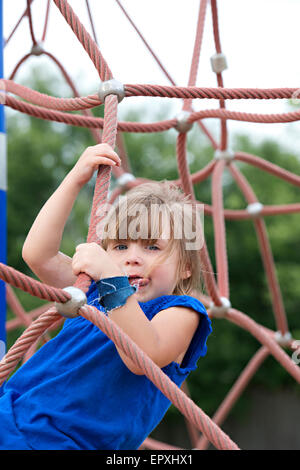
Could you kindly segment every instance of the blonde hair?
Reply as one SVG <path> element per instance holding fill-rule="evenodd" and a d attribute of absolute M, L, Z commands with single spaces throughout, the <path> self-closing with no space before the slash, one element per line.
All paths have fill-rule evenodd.
<path fill-rule="evenodd" d="M 177 225 L 182 223 L 183 211 L 187 206 L 191 209 L 187 215 L 195 233 L 195 224 L 194 219 L 195 209 L 190 197 L 185 195 L 178 186 L 166 180 L 158 182 L 145 183 L 131 189 L 124 196 L 120 196 L 115 205 L 109 210 L 104 223 L 104 231 L 105 235 L 100 243 L 106 251 L 110 240 L 115 240 L 119 241 L 127 239 L 131 240 L 142 239 L 146 245 L 153 244 L 160 238 L 169 238 L 165 255 L 158 258 L 157 262 L 151 266 L 151 270 L 157 265 L 162 263 L 176 250 L 178 255 L 177 280 L 173 295 L 187 295 L 202 290 L 201 268 L 198 249 L 186 249 L 187 243 L 191 241 L 186 238 L 185 231 L 180 238 L 176 238 L 175 233 Z M 185 279 L 181 278 L 183 273 L 188 270 L 192 274 Z M 166 219 L 169 223 L 164 225 Z M 168 232 L 166 237 L 166 228 Z"/>

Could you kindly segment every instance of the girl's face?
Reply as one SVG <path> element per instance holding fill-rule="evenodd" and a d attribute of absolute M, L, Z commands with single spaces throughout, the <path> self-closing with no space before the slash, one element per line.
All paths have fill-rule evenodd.
<path fill-rule="evenodd" d="M 158 239 L 155 244 L 147 244 L 145 240 L 130 240 L 118 241 L 112 240 L 108 242 L 107 251 L 112 258 L 129 278 L 131 284 L 135 284 L 133 276 L 137 276 L 141 278 L 138 282 L 141 284 L 135 295 L 138 301 L 143 302 L 150 300 L 163 295 L 171 295 L 176 286 L 178 275 L 178 254 L 176 249 L 160 264 L 156 265 L 149 273 L 149 270 L 156 261 L 166 253 L 166 249 L 168 244 L 168 240 L 162 239 Z"/>

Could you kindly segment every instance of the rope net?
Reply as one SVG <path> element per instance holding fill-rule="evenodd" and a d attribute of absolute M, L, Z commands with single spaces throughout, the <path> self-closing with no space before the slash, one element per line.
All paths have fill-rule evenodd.
<path fill-rule="evenodd" d="M 221 66 L 216 62 L 215 69 L 218 88 L 199 88 L 195 86 L 196 81 L 205 21 L 209 4 L 208 0 L 200 0 L 195 42 L 187 87 L 178 87 L 161 63 L 119 0 L 116 2 L 170 82 L 170 86 L 142 84 L 124 84 L 124 95 L 128 98 L 135 96 L 176 98 L 183 100 L 182 110 L 188 113 L 185 125 L 196 123 L 209 140 L 218 157 L 194 174 L 190 173 L 187 161 L 187 132 L 179 129 L 177 118 L 153 123 L 119 122 L 117 116 L 118 100 L 116 95 L 110 94 L 102 101 L 97 94 L 82 97 L 61 63 L 42 46 L 47 33 L 49 10 L 54 3 L 94 64 L 101 81 L 112 79 L 113 75 L 98 47 L 91 10 L 88 0 L 86 4 L 94 38 L 87 31 L 76 14 L 66 0 L 48 0 L 42 37 L 39 43 L 35 36 L 31 12 L 32 0 L 27 0 L 26 8 L 6 41 L 7 44 L 24 18 L 28 17 L 33 49 L 19 61 L 9 78 L 1 80 L 2 102 L 7 106 L 31 116 L 90 129 L 96 143 L 107 143 L 113 147 L 117 144 L 122 161 L 122 167 L 100 166 L 96 178 L 87 242 L 97 241 L 96 226 L 105 216 L 105 206 L 108 199 L 111 204 L 120 193 L 149 180 L 142 178 L 130 178 L 124 183 L 120 183 L 130 167 L 121 132 L 149 133 L 165 131 L 175 127 L 178 131 L 176 148 L 179 178 L 174 182 L 195 200 L 193 185 L 212 176 L 212 205 L 205 204 L 204 214 L 212 217 L 214 228 L 217 282 L 205 242 L 199 252 L 207 295 L 199 296 L 212 319 L 224 318 L 252 334 L 261 345 L 242 373 L 213 417 L 207 416 L 190 398 L 186 383 L 179 389 L 141 349 L 115 324 L 96 308 L 86 305 L 80 308 L 79 314 L 99 327 L 145 374 L 180 411 L 185 418 L 193 449 L 206 449 L 210 443 L 219 450 L 239 450 L 238 446 L 220 427 L 256 371 L 268 356 L 272 355 L 296 381 L 300 383 L 300 370 L 281 346 L 293 349 L 293 340 L 289 333 L 287 318 L 275 269 L 272 253 L 263 216 L 300 212 L 300 203 L 276 206 L 262 206 L 246 178 L 236 166 L 236 161 L 243 161 L 286 181 L 293 185 L 300 186 L 300 177 L 259 157 L 242 152 L 228 153 L 227 148 L 227 120 L 267 123 L 291 122 L 300 120 L 300 111 L 277 114 L 256 114 L 226 110 L 226 100 L 239 99 L 290 99 L 298 89 L 292 88 L 260 89 L 240 88 L 224 89 L 222 72 L 226 67 L 220 41 L 217 4 L 216 0 L 210 2 L 217 60 L 221 60 Z M 232 307 L 229 301 L 229 284 L 225 224 L 226 219 L 251 219 L 252 217 L 267 277 L 277 331 L 273 331 L 256 322 L 244 313 Z M 16 317 L 6 323 L 7 332 L 21 325 L 27 328 L 0 362 L 0 385 L 4 382 L 20 361 L 26 361 L 35 351 L 39 341 L 46 342 L 49 338 L 48 332 L 57 328 L 62 323 L 62 318 L 53 305 L 45 305 L 30 312 L 25 312 L 11 286 L 19 288 L 44 300 L 65 303 L 71 298 L 66 291 L 45 285 L 5 265 L 0 263 L 0 278 L 7 283 L 7 302 Z M 22 64 L 33 55 L 46 55 L 57 64 L 72 90 L 74 97 L 65 99 L 46 95 L 15 83 L 14 76 Z M 248 202 L 248 210 L 228 210 L 223 207 L 222 176 L 227 167 Z M 219 109 L 193 112 L 193 99 L 219 99 Z M 221 125 L 220 143 L 216 142 L 203 122 L 204 118 L 219 118 Z M 146 449 L 179 449 L 177 447 L 147 438 L 140 448 Z M 89 276 L 80 273 L 74 286 L 87 292 L 91 281 Z M 93 117 L 90 110 L 104 103 L 104 119 Z M 118 185 L 108 198 L 112 171 Z M 69 111 L 81 111 L 82 115 L 74 115 Z"/>

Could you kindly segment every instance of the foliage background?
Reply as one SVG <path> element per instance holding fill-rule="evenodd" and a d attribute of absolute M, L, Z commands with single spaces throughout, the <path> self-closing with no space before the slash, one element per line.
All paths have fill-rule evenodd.
<path fill-rule="evenodd" d="M 34 277 L 22 259 L 21 252 L 26 235 L 41 207 L 59 184 L 85 148 L 94 143 L 89 130 L 39 120 L 7 110 L 8 161 L 8 265 Z M 213 414 L 253 355 L 261 347 L 250 334 L 224 320 L 215 320 L 213 324 L 213 332 L 209 339 L 207 356 L 199 361 L 197 370 L 192 373 L 188 381 L 193 400 L 209 415 Z M 251 221 L 226 221 L 227 241 L 231 292 L 230 297 L 232 305 L 266 327 L 276 329 L 264 270 L 253 224 Z M 265 218 L 292 337 L 300 339 L 300 321 L 299 316 L 300 294 L 299 272 L 300 254 L 299 244 L 300 234 L 299 213 Z M 166 133 L 156 134 L 123 134 L 134 175 L 155 180 L 178 178 L 175 150 L 176 130 L 171 130 Z M 299 201 L 299 189 L 275 177 L 248 165 L 237 162 L 238 166 L 249 181 L 262 204 L 294 203 Z M 241 150 L 257 155 L 290 171 L 300 174 L 299 157 L 279 145 L 273 140 L 253 141 L 246 135 L 234 135 L 233 150 Z M 93 192 L 93 180 L 81 192 L 67 224 L 61 249 L 71 257 L 77 244 L 85 241 Z M 297 390 L 295 380 L 270 356 L 251 380 L 251 384 L 268 390 L 289 389 Z M 190 172 L 195 172 L 207 164 L 213 157 L 213 151 L 198 129 L 194 128 L 189 134 L 188 149 Z M 34 89 L 55 95 L 59 89 L 62 96 L 68 96 L 69 92 L 61 82 L 48 71 L 35 70 L 23 83 Z M 224 204 L 226 208 L 236 209 L 245 208 L 247 204 L 228 172 L 224 176 Z M 195 193 L 198 200 L 211 204 L 211 177 L 205 182 L 195 185 Z M 209 252 L 214 266 L 214 240 L 212 219 L 205 217 L 205 234 Z M 41 304 L 40 300 L 18 290 L 16 293 L 27 311 Z M 247 390 L 234 408 L 233 415 L 241 419 L 247 415 L 248 405 Z M 127 121 L 143 121 L 146 110 L 128 112 Z M 179 419 L 179 413 L 173 405 L 167 414 L 166 420 L 171 423 Z M 19 329 L 8 334 L 7 347 L 11 346 L 23 330 Z M 167 115 L 157 114 L 152 121 L 163 119 Z M 93 111 L 95 115 L 101 115 L 102 107 Z M 8 319 L 13 316 L 8 310 Z"/>

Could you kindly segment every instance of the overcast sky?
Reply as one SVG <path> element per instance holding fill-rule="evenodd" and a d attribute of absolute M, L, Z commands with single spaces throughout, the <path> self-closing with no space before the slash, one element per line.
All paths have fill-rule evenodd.
<path fill-rule="evenodd" d="M 223 74 L 225 87 L 256 87 L 260 88 L 283 87 L 300 87 L 300 30 L 299 26 L 300 0 L 218 0 L 219 18 L 222 50 L 227 55 L 228 69 Z M 199 0 L 122 0 L 123 4 L 177 85 L 187 85 L 197 22 Z M 94 20 L 100 49 L 115 77 L 123 83 L 150 83 L 168 85 L 168 81 L 114 0 L 89 0 Z M 94 93 L 97 89 L 99 79 L 93 64 L 53 2 L 51 6 L 49 27 L 44 48 L 55 55 L 63 64 L 75 82 L 81 94 Z M 259 137 L 269 135 L 273 136 L 296 151 L 300 148 L 299 123 L 287 124 L 253 124 L 229 122 L 230 136 L 236 129 Z M 217 87 L 215 75 L 211 70 L 210 57 L 215 51 L 213 39 L 210 7 L 208 7 L 199 67 L 197 86 Z M 5 77 L 9 75 L 17 61 L 31 49 L 31 41 L 27 19 L 24 19 L 16 34 L 5 49 Z M 267 113 L 288 112 L 290 108 L 286 100 L 258 101 L 243 100 L 227 102 L 227 108 L 232 110 Z M 4 0 L 4 37 L 8 35 L 26 6 L 26 0 Z M 120 119 L 125 111 L 144 105 L 150 114 L 144 117 L 146 121 L 151 120 L 151 111 L 157 107 L 166 108 L 167 100 L 148 98 L 129 98 L 120 104 Z M 41 37 L 47 0 L 34 0 L 32 8 L 36 38 Z M 85 0 L 69 0 L 70 4 L 87 29 L 91 32 Z M 47 58 L 31 58 L 14 80 L 19 81 L 35 63 L 43 67 L 48 62 Z M 218 108 L 218 101 L 198 100 L 194 104 L 194 109 Z M 169 118 L 181 110 L 181 100 L 172 100 L 172 109 L 166 109 Z M 218 126 L 216 122 L 205 120 L 207 124 L 218 134 Z"/>

